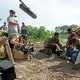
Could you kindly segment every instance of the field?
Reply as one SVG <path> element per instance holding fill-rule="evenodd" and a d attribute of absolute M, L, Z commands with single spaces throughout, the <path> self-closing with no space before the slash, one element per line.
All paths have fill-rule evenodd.
<path fill-rule="evenodd" d="M 38 51 L 43 48 L 43 43 L 35 43 L 34 48 L 35 46 L 35 51 L 34 55 L 35 53 L 35 58 L 30 61 L 24 60 L 17 60 L 16 63 L 15 67 L 17 76 L 17 79 L 15 80 L 80 80 L 80 70 L 75 68 L 72 62 L 71 61 L 63 60 L 65 59 L 60 59 L 57 55 L 47 56 L 47 55 L 43 53 L 39 53 Z"/>

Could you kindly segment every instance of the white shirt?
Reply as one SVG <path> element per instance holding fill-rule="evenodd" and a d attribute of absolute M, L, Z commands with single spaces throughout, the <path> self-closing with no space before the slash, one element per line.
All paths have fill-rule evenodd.
<path fill-rule="evenodd" d="M 7 19 L 8 24 L 9 22 L 15 22 L 13 23 L 18 22 L 16 17 L 12 17 L 10 15 Z M 8 25 L 8 30 L 17 30 L 17 25 L 10 26 Z"/>

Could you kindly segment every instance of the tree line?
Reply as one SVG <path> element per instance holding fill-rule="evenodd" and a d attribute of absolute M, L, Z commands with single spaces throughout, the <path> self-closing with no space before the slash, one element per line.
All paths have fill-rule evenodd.
<path fill-rule="evenodd" d="M 62 34 L 66 34 L 68 29 L 69 28 L 73 28 L 73 30 L 74 30 L 80 27 L 80 26 L 73 24 L 69 26 L 68 25 L 58 26 L 55 27 L 55 31 L 61 33 Z"/>
<path fill-rule="evenodd" d="M 34 40 L 44 40 L 48 38 L 48 37 L 53 35 L 54 33 L 53 29 L 52 31 L 46 30 L 45 26 L 41 26 L 38 28 L 39 27 L 34 27 L 30 25 L 28 27 L 28 33 L 29 31 L 28 37 L 31 41 L 31 39 Z M 68 25 L 58 26 L 55 27 L 55 32 L 61 33 L 60 34 L 61 37 L 62 35 L 61 39 L 62 37 L 66 38 L 67 32 L 68 27 L 69 28 L 73 28 L 74 30 L 80 26 L 73 24 L 69 26 Z"/>
<path fill-rule="evenodd" d="M 38 28 L 39 27 L 34 27 L 30 25 L 28 27 L 28 33 L 29 31 L 28 38 L 34 40 L 32 39 L 36 40 L 34 39 L 39 40 L 43 40 L 54 34 L 54 31 L 52 31 L 46 30 L 45 26 L 41 26 Z"/>

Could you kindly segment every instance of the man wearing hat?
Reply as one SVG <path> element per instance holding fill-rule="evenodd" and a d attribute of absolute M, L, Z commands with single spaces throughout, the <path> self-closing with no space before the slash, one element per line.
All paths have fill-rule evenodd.
<path fill-rule="evenodd" d="M 14 13 L 17 13 L 13 10 L 11 10 L 9 11 L 10 15 L 7 19 L 8 25 L 8 34 L 10 35 L 12 33 L 18 33 L 18 27 L 17 26 L 19 25 L 17 20 L 15 16 L 17 15 Z"/>

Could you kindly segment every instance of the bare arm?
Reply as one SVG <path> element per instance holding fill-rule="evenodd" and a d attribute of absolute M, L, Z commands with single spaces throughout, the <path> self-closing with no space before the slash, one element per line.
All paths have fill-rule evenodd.
<path fill-rule="evenodd" d="M 19 45 L 19 42 L 16 41 L 16 38 L 13 38 L 10 42 L 10 43 L 15 45 Z"/>
<path fill-rule="evenodd" d="M 9 17 L 8 19 L 7 17 L 8 25 L 18 25 L 18 23 L 15 19 L 14 17 Z"/>
<path fill-rule="evenodd" d="M 19 23 L 15 22 L 10 21 L 9 24 L 10 25 L 19 25 L 17 24 Z"/>

